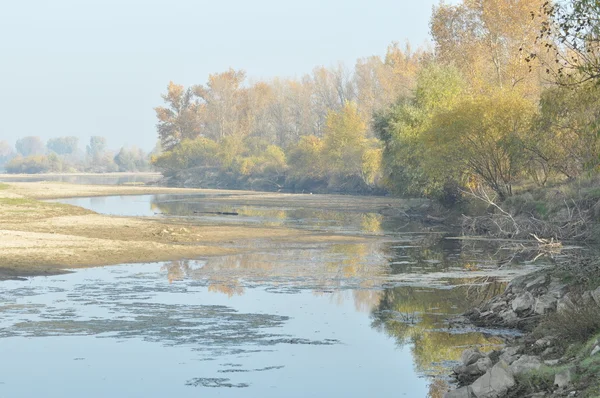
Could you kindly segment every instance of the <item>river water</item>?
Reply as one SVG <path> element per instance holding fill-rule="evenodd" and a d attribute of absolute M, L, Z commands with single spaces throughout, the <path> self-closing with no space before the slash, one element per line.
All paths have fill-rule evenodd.
<path fill-rule="evenodd" d="M 202 224 L 290 227 L 309 231 L 366 237 L 365 241 L 347 243 L 299 242 L 283 246 L 266 241 L 254 241 L 250 247 L 240 247 L 238 241 L 226 244 L 242 254 L 162 263 L 121 265 L 78 270 L 72 274 L 2 282 L 0 293 L 0 389 L 0 397 L 104 397 L 111 396 L 136 397 L 377 397 L 387 395 L 413 397 L 440 397 L 447 387 L 449 368 L 467 345 L 479 345 L 486 351 L 500 345 L 499 331 L 466 329 L 448 324 L 445 320 L 504 290 L 506 279 L 533 266 L 525 260 L 485 243 L 446 239 L 449 232 L 400 217 L 387 217 L 380 214 L 307 208 L 291 200 L 285 205 L 238 204 L 227 200 L 227 194 L 204 195 L 156 195 L 66 199 L 61 201 L 106 214 L 181 218 Z M 218 213 L 235 212 L 235 217 Z"/>

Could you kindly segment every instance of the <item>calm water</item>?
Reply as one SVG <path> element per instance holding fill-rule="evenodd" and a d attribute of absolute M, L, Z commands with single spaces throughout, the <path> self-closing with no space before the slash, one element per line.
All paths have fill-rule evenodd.
<path fill-rule="evenodd" d="M 399 218 L 385 217 L 377 213 L 321 211 L 294 206 L 231 205 L 223 195 L 165 195 L 71 199 L 62 201 L 110 214 L 145 216 L 176 216 L 200 223 L 285 226 L 308 230 L 367 236 L 369 240 L 359 243 L 295 243 L 284 246 L 254 241 L 242 254 L 166 263 L 127 265 L 80 270 L 73 274 L 2 283 L 0 294 L 0 346 L 5 360 L 0 363 L 0 396 L 15 397 L 49 396 L 206 397 L 356 397 L 375 396 L 440 397 L 447 387 L 445 375 L 466 345 L 477 344 L 488 350 L 500 344 L 497 331 L 451 328 L 444 320 L 451 314 L 457 314 L 503 290 L 505 278 L 530 266 L 526 260 L 484 245 L 445 239 L 443 231 Z M 222 216 L 213 212 L 236 211 L 238 216 Z"/>

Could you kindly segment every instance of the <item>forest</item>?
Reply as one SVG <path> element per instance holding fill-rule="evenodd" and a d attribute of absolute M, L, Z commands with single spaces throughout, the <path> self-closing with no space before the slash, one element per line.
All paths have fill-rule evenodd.
<path fill-rule="evenodd" d="M 391 193 L 404 196 L 425 196 L 453 205 L 472 193 L 505 200 L 524 187 L 543 187 L 597 176 L 600 163 L 600 5 L 594 0 L 576 0 L 554 4 L 541 0 L 464 0 L 457 5 L 441 4 L 433 8 L 430 24 L 433 46 L 420 48 L 392 43 L 384 55 L 358 59 L 352 69 L 340 63 L 330 67 L 320 66 L 301 78 L 249 79 L 244 71 L 232 69 L 210 75 L 205 83 L 185 87 L 171 81 L 162 97 L 165 105 L 155 108 L 162 152 L 152 155 L 152 164 L 170 178 L 172 184 L 316 192 Z"/>

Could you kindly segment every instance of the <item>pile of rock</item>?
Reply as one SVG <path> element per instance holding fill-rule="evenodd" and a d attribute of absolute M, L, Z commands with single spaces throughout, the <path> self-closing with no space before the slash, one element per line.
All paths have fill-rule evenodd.
<path fill-rule="evenodd" d="M 445 394 L 444 398 L 498 398 L 511 395 L 511 389 L 516 386 L 515 378 L 529 372 L 539 370 L 543 365 L 552 366 L 561 365 L 561 371 L 554 376 L 554 392 L 548 395 L 542 391 L 537 396 L 573 396 L 574 390 L 572 382 L 576 369 L 571 359 L 559 358 L 562 354 L 556 350 L 557 337 L 548 336 L 535 340 L 531 334 L 519 340 L 521 345 L 507 347 L 500 351 L 494 351 L 487 355 L 474 348 L 464 351 L 459 365 L 454 368 L 454 375 L 461 387 Z M 508 286 L 504 293 L 496 297 L 481 307 L 473 310 L 466 314 L 469 321 L 478 326 L 515 328 L 527 330 L 536 325 L 542 316 L 552 312 L 575 308 L 579 304 L 595 304 L 600 306 L 600 288 L 573 296 L 566 284 L 549 273 L 544 271 L 515 278 Z M 592 346 L 589 356 L 600 355 L 600 342 L 595 342 Z M 465 322 L 464 316 L 453 320 L 459 323 Z"/>
<path fill-rule="evenodd" d="M 539 357 L 519 354 L 519 347 L 508 347 L 500 352 L 496 351 L 488 355 L 483 354 L 477 349 L 468 349 L 463 352 L 460 363 L 454 370 L 457 379 L 462 381 L 474 378 L 474 381 L 444 395 L 445 398 L 495 398 L 502 397 L 507 394 L 509 390 L 515 386 L 515 377 L 524 373 L 540 369 L 543 363 Z"/>
<path fill-rule="evenodd" d="M 529 329 L 543 315 L 556 310 L 564 300 L 567 285 L 546 273 L 521 276 L 514 279 L 508 286 L 504 293 L 494 298 L 483 306 L 472 310 L 467 315 L 474 324 L 481 326 L 508 327 L 512 328 Z"/>

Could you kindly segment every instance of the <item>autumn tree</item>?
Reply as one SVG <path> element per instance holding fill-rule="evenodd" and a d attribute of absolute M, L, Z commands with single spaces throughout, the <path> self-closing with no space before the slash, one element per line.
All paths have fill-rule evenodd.
<path fill-rule="evenodd" d="M 413 51 L 408 43 L 403 50 L 397 43 L 393 43 L 388 47 L 385 57 L 374 56 L 359 59 L 356 64 L 354 78 L 357 94 L 357 103 L 361 112 L 365 117 L 370 118 L 376 112 L 382 110 L 395 102 L 400 97 L 407 97 L 411 95 L 415 85 L 417 75 L 424 52 L 420 51 Z"/>
<path fill-rule="evenodd" d="M 527 61 L 527 54 L 520 50 L 534 42 L 538 32 L 538 24 L 531 19 L 531 11 L 539 8 L 545 0 L 464 0 L 457 5 L 441 4 L 434 8 L 430 26 L 435 45 L 436 55 L 439 61 L 455 65 L 467 78 L 470 84 L 478 91 L 489 91 L 490 87 L 516 88 L 533 98 L 539 93 L 539 74 L 530 73 L 530 66 Z"/>
<path fill-rule="evenodd" d="M 538 23 L 538 35 L 535 42 L 543 47 L 543 51 L 534 49 L 529 55 L 529 61 L 541 58 L 548 74 L 552 74 L 558 83 L 565 85 L 584 83 L 590 80 L 600 81 L 600 3 L 596 0 L 573 0 L 569 1 L 544 2 L 539 8 L 531 12 L 532 19 Z M 544 60 L 543 54 L 550 51 L 552 58 Z"/>
<path fill-rule="evenodd" d="M 336 111 L 341 109 L 347 101 L 355 101 L 355 89 L 351 78 L 351 74 L 343 63 L 338 63 L 335 67 L 329 68 L 322 66 L 314 68 L 311 76 L 313 91 L 313 111 L 317 117 L 315 134 L 320 137 L 324 134 L 326 120 L 330 111 Z"/>
<path fill-rule="evenodd" d="M 186 89 L 181 85 L 170 82 L 167 88 L 167 93 L 161 96 L 167 106 L 154 108 L 158 119 L 157 128 L 162 147 L 166 150 L 170 150 L 183 140 L 196 138 L 200 133 L 199 117 L 200 107 L 196 100 L 192 89 Z"/>
<path fill-rule="evenodd" d="M 474 175 L 495 191 L 498 196 L 502 200 L 512 195 L 512 187 L 524 171 L 525 161 L 523 142 L 530 133 L 536 110 L 535 104 L 519 95 L 509 91 L 500 91 L 493 95 L 477 96 L 461 101 L 452 109 L 436 114 L 429 128 L 424 132 L 423 137 L 426 147 L 426 158 L 425 167 L 430 174 L 438 175 L 448 170 L 452 170 L 465 176 Z"/>
<path fill-rule="evenodd" d="M 355 103 L 346 102 L 340 111 L 331 111 L 327 114 L 325 129 L 324 146 L 324 150 L 328 165 L 331 171 L 338 174 L 360 174 L 362 154 L 365 147 L 367 125 L 359 113 Z"/>
<path fill-rule="evenodd" d="M 561 86 L 549 88 L 543 93 L 540 104 L 541 109 L 536 128 L 528 143 L 528 149 L 535 155 L 539 162 L 544 162 L 551 171 L 561 174 L 571 180 L 587 172 L 594 172 L 600 165 L 600 86 L 590 81 L 576 86 Z"/>
<path fill-rule="evenodd" d="M 196 131 L 208 138 L 218 141 L 230 136 L 241 138 L 249 133 L 250 125 L 249 110 L 247 105 L 248 97 L 247 89 L 243 87 L 246 76 L 244 71 L 230 69 L 226 72 L 209 75 L 207 85 L 198 85 L 193 87 L 193 94 L 198 98 L 197 111 L 200 115 L 199 124 L 195 125 Z"/>
<path fill-rule="evenodd" d="M 299 141 L 290 149 L 288 158 L 290 166 L 290 173 L 297 178 L 308 178 L 319 179 L 324 178 L 326 173 L 325 160 L 323 154 L 324 143 L 322 139 L 313 135 L 301 137 Z"/>

